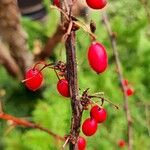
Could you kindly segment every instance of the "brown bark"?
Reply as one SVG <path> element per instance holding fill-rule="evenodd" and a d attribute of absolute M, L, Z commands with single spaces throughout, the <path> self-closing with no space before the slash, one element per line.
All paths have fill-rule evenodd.
<path fill-rule="evenodd" d="M 75 31 L 73 31 L 72 15 L 73 11 L 72 6 L 74 5 L 75 1 L 73 0 L 61 0 L 62 9 L 68 16 L 69 20 L 68 21 L 62 13 L 61 15 L 62 25 L 68 24 L 68 27 L 66 33 L 66 39 L 65 43 L 66 51 L 66 55 L 67 73 L 67 79 L 69 83 L 70 92 L 71 104 L 72 111 L 71 124 L 70 134 L 69 145 L 69 150 L 76 150 L 78 149 L 77 145 L 77 141 L 79 136 L 81 123 L 82 115 L 83 111 L 83 107 L 82 107 L 79 95 L 78 80 L 77 75 L 78 77 L 77 71 L 77 67 L 76 52 L 75 43 L 76 36 Z"/>
<path fill-rule="evenodd" d="M 82 115 L 83 110 L 79 99 L 78 87 L 77 72 L 76 52 L 75 45 L 75 32 L 73 31 L 71 31 L 70 35 L 68 37 L 65 46 L 66 44 L 66 48 L 67 66 L 67 78 L 69 82 L 71 97 L 72 116 L 71 123 L 71 129 L 70 134 L 72 139 L 73 137 L 74 141 L 72 142 L 71 140 L 69 145 L 70 146 L 70 150 L 75 150 L 76 148 L 76 144 L 80 131 L 80 127 Z"/>
<path fill-rule="evenodd" d="M 32 56 L 28 50 L 27 46 L 27 42 L 26 40 L 27 36 L 24 31 L 21 25 L 20 20 L 20 14 L 19 10 L 17 6 L 17 1 L 15 0 L 0 0 L 0 35 L 1 35 L 3 40 L 8 44 L 10 51 L 11 55 L 12 55 L 23 72 L 25 71 L 25 69 L 32 65 L 33 61 L 33 60 Z"/>

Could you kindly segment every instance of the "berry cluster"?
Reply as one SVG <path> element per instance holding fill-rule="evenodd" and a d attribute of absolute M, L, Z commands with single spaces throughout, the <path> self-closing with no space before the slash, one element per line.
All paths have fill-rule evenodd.
<path fill-rule="evenodd" d="M 43 79 L 45 79 L 43 77 L 42 70 L 47 67 L 53 68 L 59 80 L 58 81 L 57 86 L 57 90 L 59 93 L 61 95 L 65 97 L 70 97 L 69 86 L 68 82 L 65 77 L 66 69 L 66 65 L 60 61 L 54 65 L 50 64 L 44 64 L 44 66 L 42 69 L 38 69 L 37 64 L 41 64 L 39 63 L 35 64 L 35 66 L 27 71 L 25 75 L 25 84 L 27 88 L 33 91 L 37 90 L 41 87 Z M 92 42 L 88 49 L 88 54 L 87 52 L 88 57 L 88 61 L 91 67 L 97 74 L 101 73 L 105 71 L 108 65 L 108 60 L 106 50 L 104 46 L 100 43 L 95 41 L 93 42 Z M 107 113 L 105 109 L 100 106 L 96 105 L 94 106 L 93 106 L 90 112 L 90 118 L 87 119 L 83 122 L 82 127 L 82 132 L 87 136 L 91 136 L 96 133 L 97 129 L 99 123 L 101 123 L 105 121 L 107 117 Z M 83 107 L 83 109 L 87 109 L 85 108 L 90 104 L 91 104 L 90 98 L 92 98 L 87 94 L 87 90 L 86 90 L 83 95 L 81 99 L 81 104 Z M 86 145 L 86 141 L 83 137 L 79 137 L 78 142 L 78 149 L 81 150 L 85 150 Z M 58 70 L 58 73 L 55 71 Z M 61 80 L 60 78 L 61 76 Z"/>
<path fill-rule="evenodd" d="M 35 91 L 39 89 L 41 86 L 43 82 L 44 78 L 42 72 L 44 68 L 48 67 L 54 70 L 58 78 L 57 86 L 57 90 L 59 94 L 65 97 L 70 97 L 70 86 L 67 80 L 66 75 L 66 65 L 63 63 L 59 61 L 58 63 L 52 64 L 46 64 L 44 63 L 44 67 L 40 69 L 39 69 L 38 65 L 43 63 L 38 62 L 33 68 L 31 68 L 26 72 L 24 81 L 26 86 L 29 90 Z M 98 74 L 102 73 L 107 69 L 108 65 L 108 58 L 107 53 L 105 47 L 94 39 L 90 45 L 87 52 L 87 56 L 90 67 Z M 91 108 L 90 113 L 90 117 L 85 120 L 82 125 L 82 132 L 87 136 L 91 136 L 95 134 L 97 130 L 98 126 L 98 124 L 102 123 L 106 120 L 107 116 L 107 114 L 106 110 L 102 107 L 104 99 L 102 97 L 102 104 L 100 107 L 97 103 Z M 86 0 L 87 5 L 91 8 L 94 9 L 101 9 L 105 7 L 108 1 L 104 0 Z M 84 110 L 86 110 L 89 104 L 92 104 L 91 99 L 92 98 L 100 98 L 100 97 L 92 95 L 92 96 L 88 95 L 86 89 L 83 94 L 80 100 Z M 85 150 L 86 148 L 86 142 L 85 138 L 80 136 L 78 139 L 77 144 L 79 150 Z M 53 4 L 60 8 L 61 7 L 60 0 L 53 0 Z"/>
<path fill-rule="evenodd" d="M 108 59 L 105 47 L 100 43 L 95 41 L 89 46 L 88 51 L 88 60 L 91 67 L 97 74 L 102 73 L 105 71 L 108 65 Z M 90 118 L 88 118 L 83 122 L 82 127 L 82 132 L 87 136 L 91 136 L 95 134 L 97 130 L 98 124 L 99 123 L 101 123 L 105 121 L 107 117 L 107 113 L 105 109 L 97 105 L 93 106 L 90 112 Z M 88 102 L 87 105 L 89 104 Z"/>
<path fill-rule="evenodd" d="M 69 90 L 69 86 L 68 81 L 64 78 L 60 79 L 59 76 L 65 76 L 66 67 L 63 63 L 63 66 L 62 63 L 58 62 L 57 65 L 56 65 L 52 67 L 51 64 L 47 65 L 47 63 L 40 71 L 37 67 L 37 64 L 32 68 L 28 70 L 27 71 L 25 74 L 25 84 L 27 88 L 33 91 L 35 91 L 39 89 L 41 87 L 43 79 L 44 79 L 43 76 L 42 72 L 43 68 L 45 68 L 51 66 L 51 68 L 59 70 L 59 73 L 56 72 L 59 80 L 57 84 L 57 89 L 60 94 L 65 97 L 70 97 Z M 88 61 L 91 67 L 97 74 L 101 73 L 105 71 L 108 65 L 108 59 L 105 47 L 101 44 L 99 42 L 95 42 L 95 41 L 89 46 L 88 51 Z M 40 64 L 39 62 L 38 64 Z"/>
<path fill-rule="evenodd" d="M 59 62 L 56 64 L 52 66 L 51 64 L 45 64 L 43 68 L 40 70 L 38 69 L 37 64 L 41 64 L 38 62 L 34 67 L 26 71 L 25 75 L 25 79 L 24 81 L 26 86 L 29 90 L 34 91 L 38 90 L 41 86 L 44 79 L 42 71 L 45 68 L 51 66 L 51 68 L 55 70 L 55 72 L 57 75 L 58 79 L 57 86 L 57 90 L 59 94 L 65 97 L 70 97 L 69 86 L 68 82 L 64 77 L 65 72 L 64 74 L 66 68 L 65 65 Z M 59 73 L 57 73 L 55 69 L 59 70 Z M 60 80 L 60 78 L 62 75 L 63 77 Z"/>
<path fill-rule="evenodd" d="M 107 113 L 105 109 L 104 108 L 97 105 L 95 105 L 95 107 L 94 105 L 90 111 L 90 118 L 88 118 L 83 122 L 82 127 L 82 132 L 87 136 L 91 136 L 95 134 L 97 130 L 98 125 L 99 123 L 103 123 L 106 119 L 107 117 Z"/>
<path fill-rule="evenodd" d="M 125 92 L 127 96 L 131 96 L 135 93 L 134 89 L 130 83 L 129 83 L 127 79 L 124 79 L 123 82 L 123 86 L 125 87 L 126 91 Z"/>

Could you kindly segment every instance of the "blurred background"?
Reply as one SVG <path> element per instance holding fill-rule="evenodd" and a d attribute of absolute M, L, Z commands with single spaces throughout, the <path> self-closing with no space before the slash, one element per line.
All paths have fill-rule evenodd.
<path fill-rule="evenodd" d="M 69 133 L 71 112 L 70 104 L 70 100 L 59 95 L 56 89 L 57 79 L 53 70 L 47 69 L 44 70 L 45 81 L 42 88 L 35 92 L 29 92 L 21 82 L 24 77 L 24 73 L 26 69 L 34 65 L 35 62 L 43 58 L 47 62 L 54 62 L 60 60 L 65 61 L 65 49 L 64 44 L 61 39 L 63 35 L 59 27 L 60 17 L 58 10 L 49 8 L 53 1 L 47 0 L 18 0 L 18 5 L 16 0 L 1 0 L 0 3 L 0 99 L 3 105 L 3 110 L 7 113 L 19 117 L 27 119 L 48 128 L 59 135 L 63 136 Z M 134 95 L 129 97 L 129 105 L 133 121 L 133 150 L 149 150 L 150 148 L 150 85 L 150 1 L 146 0 L 136 0 L 132 1 L 128 0 L 108 0 L 108 4 L 105 10 L 109 17 L 113 32 L 117 35 L 117 47 L 122 65 L 124 78 L 128 80 L 134 89 Z M 95 11 L 88 9 L 84 0 L 77 4 L 73 14 L 88 24 L 91 19 L 96 23 L 97 31 L 96 29 L 97 40 L 105 45 L 109 58 L 109 67 L 106 72 L 100 75 L 96 75 L 89 67 L 87 59 L 87 49 L 90 44 L 90 39 L 87 33 L 81 29 L 77 31 L 76 44 L 78 68 L 78 74 L 80 94 L 89 86 L 91 93 L 99 92 L 104 92 L 106 97 L 116 104 L 120 106 L 119 111 L 106 102 L 104 106 L 108 112 L 108 119 L 104 124 L 100 125 L 98 131 L 94 136 L 87 138 L 87 150 L 119 150 L 118 141 L 122 140 L 127 141 L 127 134 L 126 119 L 123 107 L 123 96 L 119 82 L 114 59 L 110 42 L 106 29 L 102 20 L 102 11 Z M 59 150 L 64 143 L 54 139 L 46 133 L 35 129 L 29 129 L 18 127 L 14 128 L 6 121 L 0 120 L 0 150 Z M 83 115 L 83 120 L 89 116 L 89 111 L 85 111 Z M 125 145 L 122 149 L 128 149 Z"/>

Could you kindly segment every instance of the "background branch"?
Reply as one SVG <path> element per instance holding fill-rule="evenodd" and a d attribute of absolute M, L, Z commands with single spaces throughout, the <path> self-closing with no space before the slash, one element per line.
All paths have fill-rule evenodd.
<path fill-rule="evenodd" d="M 36 56 L 35 57 L 36 60 L 41 60 L 42 58 L 42 60 L 48 57 L 49 55 L 50 57 L 53 53 L 53 51 L 54 49 L 61 40 L 65 32 L 62 27 L 63 26 L 59 25 L 56 30 L 56 31 L 53 36 L 49 38 L 46 44 L 41 52 L 41 53 Z"/>
<path fill-rule="evenodd" d="M 145 112 L 146 120 L 147 128 L 149 136 L 150 136 L 150 117 L 149 108 L 146 104 L 145 107 Z"/>
<path fill-rule="evenodd" d="M 112 50 L 113 50 L 113 54 L 115 58 L 115 61 L 118 75 L 121 86 L 123 91 L 124 103 L 124 108 L 126 116 L 128 131 L 128 150 L 132 150 L 132 123 L 130 111 L 128 102 L 128 98 L 126 94 L 126 88 L 123 83 L 124 80 L 122 68 L 120 58 L 119 60 L 119 55 L 117 50 L 116 41 L 116 37 L 115 33 L 112 32 L 111 26 L 106 12 L 104 11 L 102 15 L 102 16 L 104 23 L 106 29 L 111 42 Z"/>
<path fill-rule="evenodd" d="M 0 119 L 7 120 L 8 121 L 12 121 L 14 125 L 21 126 L 23 126 L 27 128 L 31 128 L 38 129 L 47 133 L 53 137 L 54 138 L 58 140 L 64 141 L 65 139 L 62 137 L 54 133 L 48 129 L 41 126 L 37 124 L 29 122 L 29 121 L 15 117 L 11 115 L 4 113 L 0 113 Z"/>

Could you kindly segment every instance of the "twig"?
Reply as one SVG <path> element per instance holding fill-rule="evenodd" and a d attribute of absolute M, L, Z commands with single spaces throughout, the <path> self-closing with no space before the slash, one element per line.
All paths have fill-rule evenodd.
<path fill-rule="evenodd" d="M 88 97 L 93 98 L 100 98 L 102 101 L 102 105 L 104 101 L 106 101 L 112 105 L 117 109 L 119 109 L 119 106 L 115 104 L 109 100 L 103 97 L 99 96 L 92 95 Z"/>
<path fill-rule="evenodd" d="M 0 96 L 0 113 L 3 113 L 2 105 L 2 101 Z"/>
<path fill-rule="evenodd" d="M 70 138 L 71 137 L 68 137 L 62 147 L 62 150 L 64 150 Z"/>
<path fill-rule="evenodd" d="M 96 35 L 95 34 L 91 32 L 90 27 L 80 20 L 78 18 L 78 21 L 73 21 L 73 23 L 74 23 L 78 26 L 80 27 L 86 32 L 94 39 L 92 40 L 96 40 Z"/>
<path fill-rule="evenodd" d="M 146 118 L 147 128 L 149 136 L 150 136 L 150 119 L 148 118 L 150 118 L 148 106 L 145 106 L 145 112 Z"/>
<path fill-rule="evenodd" d="M 128 98 L 125 91 L 126 91 L 126 88 L 123 83 L 124 78 L 123 77 L 123 73 L 121 63 L 119 57 L 118 51 L 117 50 L 116 41 L 116 37 L 114 33 L 112 31 L 110 23 L 106 12 L 103 12 L 102 16 L 103 18 L 104 24 L 109 36 L 112 48 L 114 57 L 115 57 L 115 61 L 116 65 L 118 72 L 117 70 L 118 75 L 121 85 L 123 91 L 124 101 L 124 108 L 126 116 L 128 131 L 128 150 L 132 150 L 132 122 L 129 106 L 128 102 Z"/>
<path fill-rule="evenodd" d="M 0 113 L 0 119 L 11 121 L 16 125 L 18 126 L 22 126 L 27 128 L 31 128 L 38 129 L 47 133 L 53 137 L 54 138 L 62 141 L 66 140 L 64 138 L 54 133 L 48 129 L 41 126 L 37 124 L 29 122 L 29 121 L 19 118 L 13 116 L 5 113 Z"/>
<path fill-rule="evenodd" d="M 67 39 L 69 34 L 70 34 L 71 31 L 73 26 L 73 22 L 71 21 L 68 26 L 67 32 L 65 33 L 63 37 L 63 41 L 67 41 L 65 40 Z"/>
<path fill-rule="evenodd" d="M 59 25 L 56 30 L 56 31 L 53 36 L 48 39 L 48 41 L 45 46 L 41 52 L 41 53 L 36 56 L 35 57 L 36 60 L 42 59 L 42 60 L 52 55 L 54 50 L 54 49 L 61 40 L 66 31 L 63 29 L 61 25 Z"/>

